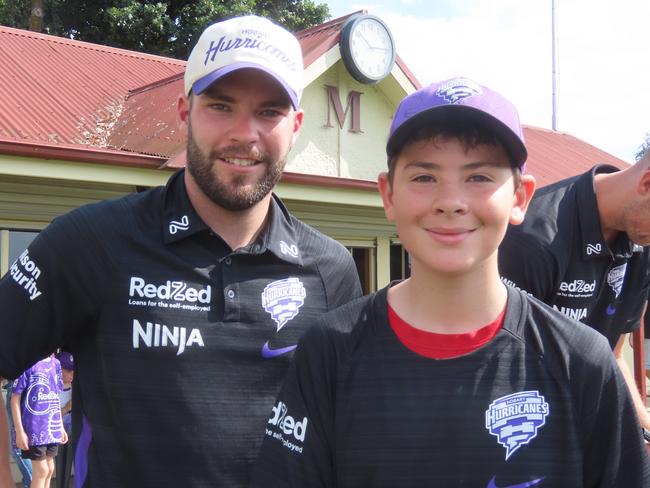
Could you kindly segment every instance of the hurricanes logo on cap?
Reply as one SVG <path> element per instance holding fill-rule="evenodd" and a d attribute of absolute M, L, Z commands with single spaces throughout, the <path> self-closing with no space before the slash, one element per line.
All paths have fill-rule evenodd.
<path fill-rule="evenodd" d="M 435 94 L 439 97 L 444 99 L 451 104 L 455 104 L 466 98 L 474 96 L 482 93 L 481 87 L 475 82 L 466 78 L 458 78 L 449 81 L 438 88 Z"/>
<path fill-rule="evenodd" d="M 297 278 L 293 277 L 272 282 L 267 285 L 261 294 L 262 304 L 266 312 L 268 312 L 276 323 L 278 332 L 289 321 L 297 316 L 300 308 L 304 303 L 306 296 L 306 291 L 302 282 Z"/>
<path fill-rule="evenodd" d="M 489 432 L 496 437 L 498 441 L 506 450 L 506 460 L 520 447 L 531 442 L 537 435 L 539 429 L 545 424 L 545 420 L 549 413 L 549 405 L 538 391 L 522 391 L 499 398 L 493 401 L 485 413 L 485 425 Z"/>

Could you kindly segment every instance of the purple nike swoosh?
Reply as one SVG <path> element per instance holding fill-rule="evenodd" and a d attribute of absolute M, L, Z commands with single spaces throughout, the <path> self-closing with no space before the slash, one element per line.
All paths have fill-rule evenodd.
<path fill-rule="evenodd" d="M 263 346 L 261 352 L 262 357 L 267 358 L 271 358 L 279 356 L 285 354 L 294 350 L 298 345 L 293 345 L 281 348 L 275 349 L 270 349 L 268 340 Z"/>
<path fill-rule="evenodd" d="M 527 488 L 536 485 L 541 482 L 544 478 L 541 478 L 520 484 L 508 486 L 500 487 L 497 486 L 495 482 L 496 476 L 494 476 L 490 481 L 487 487 L 488 488 Z"/>
<path fill-rule="evenodd" d="M 606 310 L 607 315 L 613 315 L 616 311 L 616 307 L 609 304 Z"/>

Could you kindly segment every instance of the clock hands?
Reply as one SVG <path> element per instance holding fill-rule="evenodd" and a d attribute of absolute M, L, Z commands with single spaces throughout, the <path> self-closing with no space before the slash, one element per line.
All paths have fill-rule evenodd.
<path fill-rule="evenodd" d="M 358 35 L 371 50 L 380 51 L 388 51 L 389 49 L 385 47 L 379 47 L 372 44 L 371 44 L 365 36 L 361 31 L 358 31 Z"/>

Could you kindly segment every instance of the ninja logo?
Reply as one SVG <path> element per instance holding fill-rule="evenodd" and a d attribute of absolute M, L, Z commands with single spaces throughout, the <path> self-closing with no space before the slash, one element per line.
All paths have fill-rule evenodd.
<path fill-rule="evenodd" d="M 499 398 L 493 401 L 485 413 L 485 425 L 489 432 L 497 438 L 499 444 L 506 448 L 506 460 L 520 447 L 531 442 L 537 435 L 539 429 L 545 424 L 545 420 L 549 413 L 549 405 L 538 391 L 522 391 Z"/>

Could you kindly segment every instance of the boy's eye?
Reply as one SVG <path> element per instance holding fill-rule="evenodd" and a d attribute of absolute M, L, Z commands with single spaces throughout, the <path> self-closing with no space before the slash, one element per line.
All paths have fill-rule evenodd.
<path fill-rule="evenodd" d="M 489 177 L 485 175 L 473 175 L 469 176 L 468 181 L 473 182 L 488 182 L 493 180 Z"/>
<path fill-rule="evenodd" d="M 431 175 L 418 175 L 414 177 L 411 180 L 419 183 L 423 183 L 434 182 L 435 178 Z"/>

